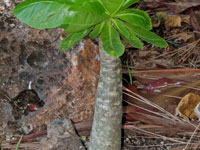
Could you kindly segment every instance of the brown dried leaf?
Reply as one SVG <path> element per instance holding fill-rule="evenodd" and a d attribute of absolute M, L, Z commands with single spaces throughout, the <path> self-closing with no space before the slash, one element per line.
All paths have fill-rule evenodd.
<path fill-rule="evenodd" d="M 177 1 L 173 3 L 172 1 L 171 3 L 166 0 L 167 1 L 162 4 L 164 4 L 169 8 L 175 13 L 179 13 L 189 8 L 198 6 L 200 5 L 200 1 L 198 0 L 189 0 L 191 1 L 185 0 L 174 0 Z"/>
<path fill-rule="evenodd" d="M 168 28 L 180 27 L 181 26 L 181 22 L 182 20 L 180 16 L 178 15 L 174 15 L 170 16 L 165 12 L 158 12 L 157 14 L 156 12 L 156 17 L 159 18 L 160 18 L 164 19 L 166 28 L 167 28 L 170 29 Z"/>
<path fill-rule="evenodd" d="M 175 0 L 175 2 L 171 0 L 145 0 L 146 7 L 147 6 L 151 8 L 155 8 L 159 7 L 163 5 L 167 6 L 171 11 L 175 13 L 179 13 L 187 9 L 192 7 L 196 7 L 200 5 L 200 1 L 198 0 Z"/>
<path fill-rule="evenodd" d="M 182 16 L 182 23 L 185 23 L 190 25 L 190 15 L 184 15 L 186 16 Z"/>
<path fill-rule="evenodd" d="M 180 27 L 181 25 L 181 17 L 178 15 L 172 15 L 174 16 L 170 16 L 165 20 L 165 24 L 166 28 L 167 28 L 170 29 L 168 28 Z"/>
<path fill-rule="evenodd" d="M 185 32 L 178 34 L 178 39 L 176 40 L 180 40 L 178 41 L 183 40 L 185 42 L 187 42 L 189 39 L 194 38 L 194 34 L 189 34 Z"/>
<path fill-rule="evenodd" d="M 185 95 L 179 103 L 177 107 L 177 109 L 179 116 L 180 116 L 186 119 L 193 119 L 197 118 L 195 114 L 194 115 L 194 110 L 197 105 L 200 101 L 200 97 L 197 95 L 193 93 L 187 93 L 189 94 Z"/>
<path fill-rule="evenodd" d="M 169 16 L 168 15 L 166 12 L 157 12 L 156 15 L 157 17 L 161 17 L 165 20 L 167 20 Z"/>

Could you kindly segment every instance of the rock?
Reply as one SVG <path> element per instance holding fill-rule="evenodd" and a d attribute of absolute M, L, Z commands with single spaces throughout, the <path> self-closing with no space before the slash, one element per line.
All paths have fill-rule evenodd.
<path fill-rule="evenodd" d="M 20 130 L 23 134 L 27 135 L 31 133 L 33 130 L 33 126 L 31 124 L 27 124 L 27 126 L 24 122 L 21 126 Z"/>
<path fill-rule="evenodd" d="M 12 112 L 13 110 L 11 105 L 10 102 L 11 99 L 9 97 L 6 92 L 1 89 L 0 90 L 0 138 L 2 138 L 2 135 L 12 136 L 13 135 L 13 131 L 12 129 L 8 127 L 10 123 L 10 122 L 14 122 L 15 120 L 13 114 L 12 116 Z"/>
<path fill-rule="evenodd" d="M 96 89 L 98 78 L 99 69 L 98 50 L 97 46 L 95 46 L 91 40 L 87 39 L 86 38 L 83 42 L 79 42 L 73 49 L 68 52 L 70 53 L 64 53 L 63 58 L 64 63 L 58 61 L 62 60 L 55 61 L 58 63 L 52 65 L 60 65 L 56 71 L 47 73 L 45 71 L 41 81 L 36 83 L 36 86 L 33 81 L 33 87 L 36 91 L 40 91 L 40 89 L 36 89 L 37 85 L 44 90 L 38 95 L 44 94 L 42 96 L 44 101 L 46 102 L 45 106 L 40 110 L 38 112 L 35 117 L 29 119 L 29 123 L 41 126 L 42 124 L 46 124 L 58 116 L 66 117 L 72 119 L 75 123 L 87 119 L 91 119 L 93 115 Z M 46 78 L 45 74 L 48 74 L 49 78 Z M 42 85 L 39 85 L 42 80 Z M 37 81 L 41 79 L 40 77 Z"/>
<path fill-rule="evenodd" d="M 30 115 L 23 117 L 24 122 L 32 124 L 34 126 L 41 126 L 48 123 L 58 116 L 63 116 L 61 117 L 72 119 L 73 122 L 78 122 L 87 119 L 91 119 L 93 115 L 96 89 L 99 73 L 99 56 L 98 47 L 94 42 L 87 38 L 79 42 L 69 51 L 60 51 L 59 48 L 60 39 L 62 38 L 62 30 L 58 29 L 40 30 L 30 28 L 16 19 L 11 13 L 10 9 L 4 9 L 0 14 L 0 52 L 0 88 L 4 89 L 10 98 L 15 98 L 21 91 L 28 90 L 31 82 L 31 88 L 38 94 L 39 98 L 45 102 L 44 107 L 35 112 Z M 14 4 L 11 0 L 11 5 L 13 8 Z"/>
<path fill-rule="evenodd" d="M 12 114 L 12 107 L 9 101 L 10 101 L 10 99 L 6 93 L 7 92 L 5 92 L 2 90 L 0 90 L 0 123 L 4 123 L 3 122 L 7 124 L 9 121 L 13 121 L 15 120 L 13 115 Z"/>
<path fill-rule="evenodd" d="M 47 138 L 42 139 L 42 146 L 43 144 L 42 150 L 57 150 L 55 149 L 64 150 L 85 150 L 84 146 L 78 138 L 78 136 L 77 136 L 71 121 L 61 118 L 59 118 L 54 120 L 49 124 L 47 126 Z"/>

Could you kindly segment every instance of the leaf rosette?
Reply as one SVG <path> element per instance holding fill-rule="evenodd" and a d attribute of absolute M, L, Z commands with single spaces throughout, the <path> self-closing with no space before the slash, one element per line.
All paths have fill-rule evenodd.
<path fill-rule="evenodd" d="M 64 28 L 65 32 L 70 34 L 61 42 L 60 47 L 61 50 L 66 50 L 71 48 L 74 44 L 88 35 L 92 38 L 100 37 L 103 45 L 104 50 L 110 55 L 117 58 L 121 56 L 124 52 L 125 48 L 121 41 L 121 37 L 123 39 L 134 47 L 138 48 L 142 48 L 144 46 L 140 40 L 141 39 L 149 43 L 159 47 L 167 47 L 168 45 L 165 40 L 160 37 L 154 33 L 150 31 L 152 28 L 152 23 L 150 18 L 148 14 L 142 10 L 130 8 L 129 7 L 140 0 L 26 0 L 15 7 L 13 13 L 18 19 L 32 27 L 40 29 L 54 28 L 59 27 Z"/>

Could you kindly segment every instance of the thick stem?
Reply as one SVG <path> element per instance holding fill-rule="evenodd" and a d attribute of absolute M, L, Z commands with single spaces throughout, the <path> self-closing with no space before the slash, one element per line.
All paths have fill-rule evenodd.
<path fill-rule="evenodd" d="M 99 44 L 100 44 L 101 65 L 100 72 L 100 76 L 97 89 L 96 102 L 95 106 L 95 110 L 92 129 L 89 145 L 89 150 L 120 150 L 121 146 L 121 129 L 122 107 L 122 81 L 121 66 L 121 62 L 119 58 L 115 58 L 109 55 L 103 50 L 102 45 L 100 40 Z"/>

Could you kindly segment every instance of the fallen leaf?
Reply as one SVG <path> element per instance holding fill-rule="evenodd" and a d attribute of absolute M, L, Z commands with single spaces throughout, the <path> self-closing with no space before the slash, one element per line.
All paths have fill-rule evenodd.
<path fill-rule="evenodd" d="M 151 8 L 155 8 L 160 7 L 164 5 L 168 7 L 171 11 L 175 13 L 179 13 L 186 10 L 187 9 L 192 7 L 196 7 L 200 5 L 200 1 L 198 0 L 175 0 L 175 2 L 172 0 L 144 0 L 144 1 L 146 5 L 147 6 Z"/>
<path fill-rule="evenodd" d="M 167 20 L 169 16 L 168 15 L 166 12 L 157 12 L 156 15 L 157 17 L 161 17 L 165 20 Z"/>
<path fill-rule="evenodd" d="M 167 19 L 168 18 L 168 14 L 164 12 L 157 12 L 152 18 L 152 26 L 155 27 L 159 27 L 162 21 Z"/>
<path fill-rule="evenodd" d="M 182 16 L 182 23 L 185 23 L 190 25 L 190 20 L 191 16 L 189 15 L 184 15 L 186 16 Z"/>
<path fill-rule="evenodd" d="M 179 116 L 184 118 L 187 119 L 197 119 L 197 117 L 194 112 L 194 110 L 197 105 L 200 101 L 200 97 L 197 95 L 193 93 L 189 93 L 183 97 L 179 103 L 177 107 L 177 109 Z"/>
<path fill-rule="evenodd" d="M 174 0 L 177 2 L 168 2 L 168 0 L 165 0 L 165 2 L 161 2 L 161 3 L 166 5 L 170 10 L 171 8 L 171 11 L 175 13 L 179 13 L 184 11 L 189 8 L 194 7 L 196 7 L 200 5 L 200 1 L 198 0 L 188 0 L 190 1 L 186 0 Z"/>
<path fill-rule="evenodd" d="M 157 12 L 155 16 L 157 16 L 152 18 L 158 18 L 159 21 L 164 20 L 165 22 L 165 27 L 169 29 L 172 28 L 176 27 L 180 27 L 181 26 L 181 22 L 182 20 L 180 16 L 178 15 L 174 15 L 170 16 L 165 12 L 158 12 L 158 14 Z M 154 26 L 157 24 L 153 24 Z"/>
<path fill-rule="evenodd" d="M 182 41 L 187 42 L 189 39 L 194 38 L 194 34 L 189 34 L 184 32 L 179 34 L 178 35 L 178 39 L 177 40 L 179 41 L 184 40 Z"/>
<path fill-rule="evenodd" d="M 165 20 L 165 24 L 166 28 L 167 28 L 170 29 L 168 28 L 180 27 L 181 25 L 181 17 L 178 15 L 172 15 L 174 16 L 170 16 Z"/>
<path fill-rule="evenodd" d="M 161 93 L 160 89 L 165 88 L 171 85 L 175 85 L 173 86 L 181 84 L 183 81 L 168 79 L 170 78 L 161 78 L 159 79 L 154 81 L 146 86 L 145 89 L 146 92 L 153 92 L 160 91 Z"/>

